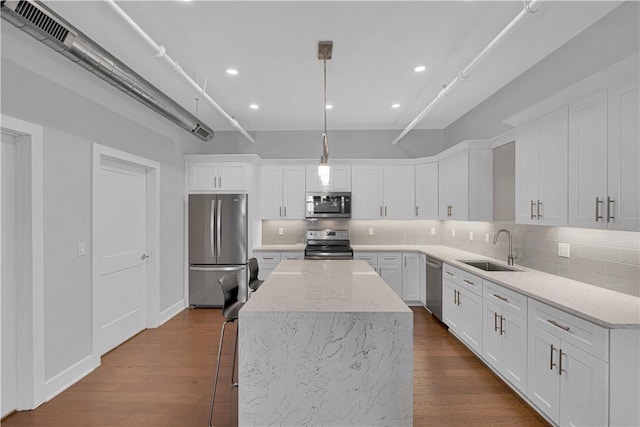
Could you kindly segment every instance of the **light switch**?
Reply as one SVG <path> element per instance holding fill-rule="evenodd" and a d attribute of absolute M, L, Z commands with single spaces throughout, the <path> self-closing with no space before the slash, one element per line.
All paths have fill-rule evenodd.
<path fill-rule="evenodd" d="M 83 242 L 79 242 L 78 245 L 78 257 L 86 256 L 85 255 L 85 243 Z"/>
<path fill-rule="evenodd" d="M 474 235 L 472 231 L 470 231 L 469 234 L 469 240 L 472 241 L 474 240 Z"/>
<path fill-rule="evenodd" d="M 559 243 L 558 246 L 558 255 L 559 257 L 570 258 L 570 244 L 566 243 Z"/>
<path fill-rule="evenodd" d="M 284 234 L 284 228 L 280 227 L 278 230 L 278 234 L 279 236 L 283 236 Z"/>
<path fill-rule="evenodd" d="M 372 228 L 368 228 L 368 234 L 369 236 L 373 236 L 374 234 L 374 229 Z"/>

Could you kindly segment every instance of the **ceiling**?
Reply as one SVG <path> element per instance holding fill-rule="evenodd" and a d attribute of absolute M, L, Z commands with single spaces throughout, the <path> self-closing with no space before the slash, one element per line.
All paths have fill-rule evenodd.
<path fill-rule="evenodd" d="M 206 79 L 206 92 L 247 130 L 316 130 L 322 128 L 322 61 L 317 60 L 317 42 L 330 39 L 334 42 L 333 57 L 328 63 L 328 103 L 335 107 L 327 113 L 329 130 L 402 129 L 438 94 L 443 84 L 449 83 L 523 8 L 523 1 L 281 1 L 177 1 L 118 1 L 118 5 L 193 78 L 203 85 Z M 541 2 L 535 14 L 529 14 L 466 80 L 453 91 L 417 125 L 415 129 L 443 129 L 502 87 L 619 5 L 612 1 Z M 76 27 L 193 113 L 197 104 L 199 117 L 216 131 L 233 130 L 231 124 L 204 100 L 196 101 L 197 92 L 152 53 L 150 46 L 105 2 L 87 1 L 45 1 L 47 5 Z M 226 74 L 228 68 L 238 69 L 236 77 Z M 427 69 L 419 74 L 413 70 L 423 64 Z M 251 102 L 260 105 L 258 110 L 249 109 Z M 401 104 L 399 108 L 391 109 L 393 103 Z"/>

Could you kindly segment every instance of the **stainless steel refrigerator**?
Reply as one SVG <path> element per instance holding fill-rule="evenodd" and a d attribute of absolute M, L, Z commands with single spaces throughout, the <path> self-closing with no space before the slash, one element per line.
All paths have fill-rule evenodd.
<path fill-rule="evenodd" d="M 190 194 L 188 202 L 189 240 L 189 305 L 196 307 L 221 307 L 223 303 L 223 296 L 218 280 L 226 274 L 236 272 L 239 285 L 239 299 L 246 300 L 248 276 L 247 265 L 247 194 Z"/>

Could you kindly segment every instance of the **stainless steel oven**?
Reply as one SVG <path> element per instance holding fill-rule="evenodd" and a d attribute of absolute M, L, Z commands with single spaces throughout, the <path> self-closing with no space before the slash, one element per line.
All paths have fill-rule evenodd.
<path fill-rule="evenodd" d="M 349 234 L 349 230 L 309 230 L 306 235 L 307 243 L 305 250 L 305 260 L 349 260 L 353 259 L 353 250 L 350 246 Z"/>
<path fill-rule="evenodd" d="M 306 218 L 351 218 L 351 192 L 328 192 L 326 193 L 306 193 Z"/>

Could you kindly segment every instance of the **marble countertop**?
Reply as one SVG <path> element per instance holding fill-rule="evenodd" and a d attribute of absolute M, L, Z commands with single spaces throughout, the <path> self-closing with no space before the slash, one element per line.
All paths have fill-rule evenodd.
<path fill-rule="evenodd" d="M 505 262 L 481 255 L 441 245 L 351 245 L 355 251 L 411 251 L 424 253 L 456 267 L 550 305 L 607 328 L 614 329 L 640 329 L 640 298 L 554 275 L 517 265 L 519 272 L 488 272 L 463 264 L 457 260 L 488 260 L 502 264 Z M 276 250 L 274 246 L 265 245 L 260 248 Z"/>
<path fill-rule="evenodd" d="M 407 306 L 384 281 L 373 270 L 365 261 L 288 260 L 281 262 L 260 287 L 260 291 L 252 294 L 249 300 L 242 309 L 245 314 L 253 312 L 332 312 L 336 313 L 373 312 L 412 312 Z"/>

